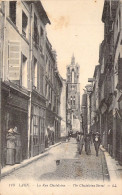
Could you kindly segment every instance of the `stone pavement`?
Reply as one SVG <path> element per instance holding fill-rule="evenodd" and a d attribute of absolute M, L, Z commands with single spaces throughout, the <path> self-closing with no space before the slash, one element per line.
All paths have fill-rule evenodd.
<path fill-rule="evenodd" d="M 73 179 L 78 180 L 80 179 L 85 181 L 90 180 L 108 181 L 109 179 L 109 175 L 107 170 L 107 166 L 105 160 L 104 155 L 102 151 L 99 151 L 99 155 L 97 158 L 96 156 L 93 144 L 91 146 L 91 155 L 86 155 L 84 149 L 84 147 L 81 155 L 78 154 L 77 149 L 77 145 L 75 139 L 71 139 L 71 141 L 63 145 L 65 153 L 64 151 L 65 156 L 62 151 L 61 155 L 57 156 L 57 160 L 58 158 L 60 160 L 60 164 L 56 167 L 55 171 L 48 173 L 43 174 L 39 179 L 44 180 L 70 180 L 68 179 L 75 180 Z"/>
<path fill-rule="evenodd" d="M 1 173 L 1 178 L 2 178 L 10 174 L 16 170 L 17 170 L 28 165 L 33 162 L 38 160 L 39 159 L 40 159 L 48 155 L 49 154 L 49 150 L 54 147 L 58 146 L 58 145 L 62 143 L 60 142 L 58 143 L 57 143 L 53 145 L 52 145 L 48 148 L 45 149 L 44 153 L 42 153 L 34 157 L 32 157 L 29 159 L 27 159 L 23 161 L 19 164 L 12 165 L 8 165 L 2 168 Z"/>
<path fill-rule="evenodd" d="M 104 157 L 104 153 L 101 151 L 99 151 L 99 155 L 100 156 L 96 157 L 94 147 L 92 144 L 91 149 L 91 155 L 86 155 L 84 149 L 81 155 L 78 154 L 77 149 L 77 145 L 76 140 L 72 138 L 69 142 L 65 142 L 49 150 L 47 156 L 43 156 L 43 158 L 37 160 L 28 165 L 17 170 L 16 170 L 9 175 L 4 178 L 3 177 L 3 181 L 18 179 L 19 180 L 30 180 L 32 179 L 37 181 L 50 180 L 68 180 L 74 180 L 89 181 L 87 180 L 94 181 L 94 180 L 101 181 L 108 181 L 109 179 L 106 162 Z M 59 165 L 55 164 L 58 159 L 60 161 Z"/>
<path fill-rule="evenodd" d="M 114 181 L 121 180 L 122 178 L 122 166 L 120 166 L 116 160 L 112 158 L 108 152 L 101 146 L 100 148 L 102 152 L 103 151 L 107 165 L 108 171 L 110 177 L 110 181 L 116 182 Z"/>

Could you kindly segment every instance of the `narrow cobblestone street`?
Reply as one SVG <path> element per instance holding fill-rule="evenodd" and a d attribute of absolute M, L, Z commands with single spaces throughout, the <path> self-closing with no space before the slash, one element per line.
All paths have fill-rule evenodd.
<path fill-rule="evenodd" d="M 84 181 L 87 180 L 91 180 L 108 181 L 109 179 L 106 163 L 102 151 L 99 151 L 99 155 L 100 156 L 96 157 L 94 147 L 92 143 L 91 148 L 91 155 L 86 155 L 84 149 L 84 147 L 81 155 L 78 154 L 77 149 L 77 144 L 75 139 L 71 138 L 70 142 L 63 143 L 49 150 L 49 154 L 46 156 L 20 169 L 15 171 L 8 176 L 7 176 L 2 180 L 4 181 L 9 179 L 12 180 L 16 179 L 21 180 L 25 180 L 32 179 L 40 181 L 45 180 L 73 180 L 71 179 L 79 180 L 79 179 Z M 56 160 L 60 160 L 60 164 L 56 166 Z"/>

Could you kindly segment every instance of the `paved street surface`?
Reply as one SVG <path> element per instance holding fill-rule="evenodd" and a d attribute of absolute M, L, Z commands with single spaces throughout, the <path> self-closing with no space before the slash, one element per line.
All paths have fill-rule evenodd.
<path fill-rule="evenodd" d="M 25 180 L 32 179 L 40 181 L 45 180 L 69 180 L 73 179 L 78 180 L 80 179 L 84 181 L 87 180 L 95 180 L 104 181 L 109 180 L 109 178 L 106 164 L 103 152 L 99 150 L 99 155 L 100 156 L 96 157 L 94 147 L 92 144 L 91 149 L 91 155 L 86 155 L 84 149 L 84 147 L 81 155 L 78 154 L 77 149 L 77 144 L 75 139 L 71 138 L 70 142 L 64 143 L 63 143 L 49 150 L 49 152 L 48 156 L 46 156 L 26 166 L 15 171 L 8 176 L 4 177 L 3 181 L 10 179 L 11 181 L 15 179 L 21 180 Z M 56 160 L 60 160 L 60 164 L 56 166 Z"/>

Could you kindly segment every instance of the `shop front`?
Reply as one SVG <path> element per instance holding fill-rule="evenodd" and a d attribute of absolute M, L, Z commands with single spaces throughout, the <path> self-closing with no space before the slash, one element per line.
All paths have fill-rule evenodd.
<path fill-rule="evenodd" d="M 27 126 L 28 118 L 28 101 L 29 97 L 28 94 L 24 94 L 19 91 L 19 93 L 17 90 L 4 85 L 2 88 L 2 125 L 1 123 L 2 129 L 2 168 L 6 165 L 11 165 L 19 163 L 25 159 L 27 158 L 27 154 L 28 144 L 27 146 L 28 140 L 28 130 Z"/>
<path fill-rule="evenodd" d="M 35 156 L 43 152 L 44 152 L 45 148 L 45 113 L 46 115 L 45 106 L 45 99 L 40 97 L 40 96 L 33 92 L 32 97 L 31 114 L 31 125 L 30 142 L 30 156 Z"/>

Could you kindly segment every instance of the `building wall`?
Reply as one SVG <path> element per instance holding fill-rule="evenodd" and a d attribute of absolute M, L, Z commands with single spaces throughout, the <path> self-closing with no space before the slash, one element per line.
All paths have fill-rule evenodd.
<path fill-rule="evenodd" d="M 46 103 L 46 118 L 47 116 L 46 125 L 46 129 L 50 129 L 50 131 L 54 130 L 55 142 L 57 142 L 60 138 L 60 136 L 61 132 L 60 133 L 61 126 L 60 128 L 61 122 L 61 115 L 60 110 L 61 100 L 62 82 L 57 68 L 57 64 L 56 53 L 52 48 L 52 46 L 49 41 L 47 37 L 46 40 L 46 75 L 45 81 L 46 85 L 45 89 Z"/>

